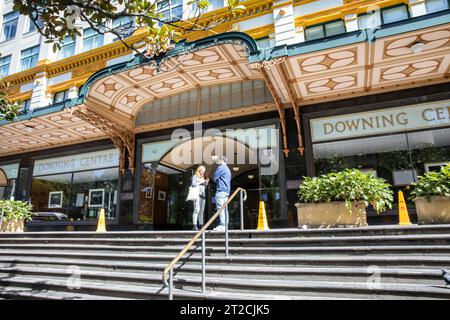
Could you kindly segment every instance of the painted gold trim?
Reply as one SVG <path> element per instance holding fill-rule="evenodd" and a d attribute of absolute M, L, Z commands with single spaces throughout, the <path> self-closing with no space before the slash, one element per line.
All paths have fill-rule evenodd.
<path fill-rule="evenodd" d="M 12 94 L 9 98 L 10 100 L 16 102 L 20 102 L 29 99 L 31 99 L 32 95 L 32 90 L 30 90 L 25 92 L 13 95 Z"/>

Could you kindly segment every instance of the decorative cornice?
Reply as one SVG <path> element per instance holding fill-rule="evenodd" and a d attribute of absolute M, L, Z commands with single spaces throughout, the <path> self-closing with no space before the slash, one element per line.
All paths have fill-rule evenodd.
<path fill-rule="evenodd" d="M 269 60 L 265 60 L 254 63 L 251 64 L 251 67 L 254 68 L 267 68 L 269 69 L 273 66 L 279 64 L 283 62 L 287 59 L 287 56 L 282 56 L 284 57 L 280 57 Z"/>

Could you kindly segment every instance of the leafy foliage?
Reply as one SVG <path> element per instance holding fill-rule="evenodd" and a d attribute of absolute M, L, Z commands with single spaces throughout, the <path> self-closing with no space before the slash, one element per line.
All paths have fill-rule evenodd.
<path fill-rule="evenodd" d="M 181 32 L 208 30 L 223 22 L 216 17 L 212 17 L 208 22 L 201 25 L 197 24 L 200 16 L 210 5 L 209 0 L 190 0 L 188 4 L 196 16 L 196 21 L 187 23 L 188 27 L 182 26 L 180 17 L 167 17 L 158 11 L 158 1 L 138 0 L 118 0 L 114 2 L 109 0 L 92 0 L 88 1 L 82 0 L 14 0 L 14 9 L 23 15 L 27 15 L 40 33 L 46 37 L 46 43 L 53 43 L 53 51 L 60 50 L 63 41 L 67 36 L 73 39 L 77 36 L 81 36 L 80 30 L 81 26 L 79 22 L 84 21 L 95 31 L 100 34 L 112 33 L 137 54 L 143 54 L 131 44 L 123 40 L 137 29 L 145 29 L 147 33 L 146 43 L 151 49 L 146 54 L 152 56 L 166 51 L 171 41 L 176 41 Z M 127 28 L 113 28 L 110 21 L 121 18 L 128 18 L 135 23 Z M 231 13 L 240 12 L 246 8 L 239 4 L 240 0 L 230 0 L 228 6 Z"/>
<path fill-rule="evenodd" d="M 438 172 L 428 172 L 423 176 L 418 176 L 418 182 L 412 184 L 413 189 L 410 194 L 410 198 L 413 199 L 420 197 L 424 197 L 429 198 L 433 196 L 450 196 L 450 162 Z"/>
<path fill-rule="evenodd" d="M 355 169 L 347 169 L 340 172 L 324 174 L 318 177 L 304 177 L 304 181 L 300 186 L 298 193 L 300 202 L 310 203 L 340 201 L 345 201 L 348 209 L 351 213 L 352 202 L 357 201 L 363 201 L 367 205 L 371 204 L 378 213 L 382 212 L 392 207 L 393 197 L 393 193 L 388 183 L 384 180 L 380 178 L 376 178 L 372 175 L 363 173 Z"/>
<path fill-rule="evenodd" d="M 177 41 L 181 32 L 200 31 L 207 31 L 224 22 L 223 18 L 211 17 L 206 23 L 198 24 L 200 16 L 210 5 L 209 0 L 189 0 L 188 4 L 196 15 L 196 20 L 187 22 L 188 27 L 183 26 L 179 23 L 184 21 L 178 17 L 166 17 L 158 11 L 157 1 L 139 0 L 119 0 L 115 1 L 107 0 L 14 0 L 13 10 L 17 11 L 21 14 L 28 16 L 40 34 L 46 38 L 45 42 L 51 44 L 54 52 L 60 50 L 65 39 L 70 36 L 74 41 L 77 36 L 81 36 L 81 22 L 87 23 L 89 27 L 99 34 L 111 33 L 120 40 L 123 44 L 137 55 L 142 55 L 146 57 L 153 57 L 165 52 L 173 47 L 173 42 Z M 11 122 L 18 115 L 19 105 L 8 100 L 6 94 L 0 92 L 0 120 L 6 119 Z M 139 29 L 146 30 L 147 35 L 144 40 L 146 48 L 142 53 L 141 42 L 135 45 L 125 39 Z M 228 4 L 229 11 L 233 14 L 245 10 L 244 6 L 239 4 L 241 0 L 230 0 Z M 112 20 L 127 18 L 131 24 L 113 27 Z"/>
<path fill-rule="evenodd" d="M 9 200 L 0 200 L 0 210 L 4 209 L 4 220 L 12 220 L 17 219 L 26 221 L 31 220 L 35 213 L 32 212 L 32 206 L 28 202 Z"/>
<path fill-rule="evenodd" d="M 15 119 L 19 114 L 20 107 L 17 102 L 13 102 L 9 100 L 7 95 L 7 91 L 9 87 L 9 83 L 0 80 L 0 120 L 6 120 L 11 121 Z"/>

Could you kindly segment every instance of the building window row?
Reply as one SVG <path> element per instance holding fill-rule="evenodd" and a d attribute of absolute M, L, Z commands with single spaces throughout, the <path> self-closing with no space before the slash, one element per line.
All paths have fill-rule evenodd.
<path fill-rule="evenodd" d="M 411 16 L 407 4 L 398 5 L 387 7 L 380 10 L 362 14 L 358 16 L 358 23 L 359 29 L 363 29 L 376 28 L 382 25 L 393 23 L 411 18 Z M 305 40 L 308 41 L 320 39 L 346 33 L 347 31 L 343 20 L 336 20 L 316 25 L 308 26 L 305 30 Z M 450 7 L 450 0 L 425 0 L 426 13 L 428 14 L 449 9 Z"/>

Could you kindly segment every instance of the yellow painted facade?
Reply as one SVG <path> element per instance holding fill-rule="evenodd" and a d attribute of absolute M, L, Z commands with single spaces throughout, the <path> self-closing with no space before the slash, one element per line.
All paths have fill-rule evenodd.
<path fill-rule="evenodd" d="M 24 84 L 31 83 L 35 80 L 37 74 L 45 73 L 48 78 L 55 77 L 68 72 L 72 72 L 71 79 L 55 85 L 48 86 L 46 90 L 50 94 L 76 86 L 81 86 L 91 75 L 105 67 L 107 60 L 131 53 L 121 42 L 114 42 L 87 52 L 81 53 L 59 61 L 41 60 L 36 67 L 4 77 L 4 81 L 11 83 L 10 94 L 10 99 L 14 101 L 21 101 L 31 96 L 31 91 L 20 92 L 19 87 Z M 250 0 L 242 2 L 247 10 L 238 14 L 231 14 L 226 7 L 205 14 L 198 20 L 198 25 L 203 26 L 213 17 L 227 21 L 208 31 L 198 31 L 187 33 L 181 36 L 189 41 L 193 41 L 207 36 L 230 31 L 239 31 L 244 32 L 256 39 L 269 37 L 275 33 L 274 23 L 254 26 L 255 28 L 244 30 L 236 27 L 238 23 L 248 21 L 273 12 L 274 9 L 289 5 L 296 7 L 312 2 L 315 0 L 275 2 L 271 0 L 267 1 Z M 300 29 L 308 26 L 338 19 L 344 19 L 346 15 L 363 13 L 377 5 L 381 8 L 403 3 L 408 4 L 408 0 L 387 0 L 381 1 L 367 0 L 345 1 L 344 5 L 304 15 L 295 16 L 295 27 Z M 145 36 L 145 30 L 138 30 L 134 35 L 126 39 L 127 43 L 136 44 L 143 40 Z M 187 28 L 192 20 L 180 25 Z"/>

